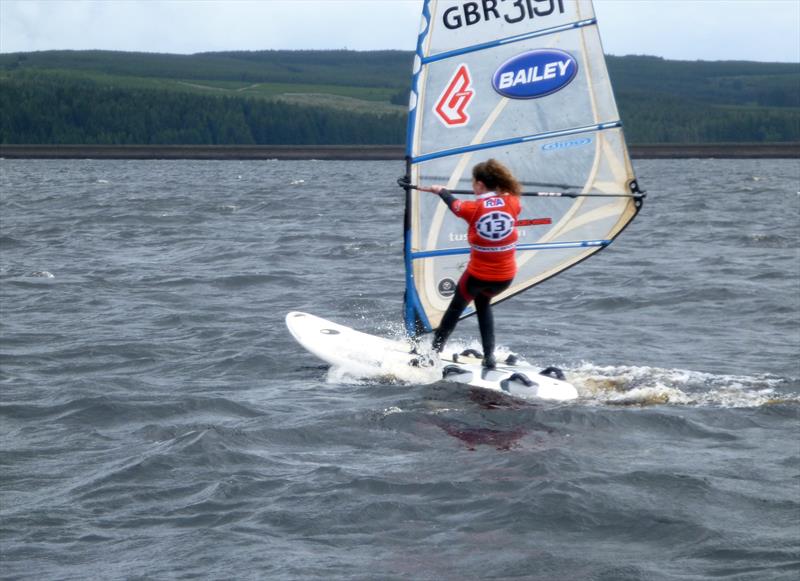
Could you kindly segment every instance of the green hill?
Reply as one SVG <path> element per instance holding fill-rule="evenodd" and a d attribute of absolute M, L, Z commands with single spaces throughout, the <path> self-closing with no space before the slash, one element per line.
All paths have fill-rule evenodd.
<path fill-rule="evenodd" d="M 0 54 L 0 143 L 59 144 L 398 144 L 404 141 L 407 94 L 413 54 L 400 51 L 339 51 L 272 51 L 205 53 L 186 55 L 100 51 L 53 51 Z M 788 63 L 673 61 L 644 56 L 607 57 L 628 139 L 635 143 L 772 142 L 800 141 L 800 65 Z"/>

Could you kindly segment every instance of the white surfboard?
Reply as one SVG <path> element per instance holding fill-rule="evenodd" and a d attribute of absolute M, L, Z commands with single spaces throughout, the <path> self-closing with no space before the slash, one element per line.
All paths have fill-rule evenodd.
<path fill-rule="evenodd" d="M 310 314 L 299 312 L 290 312 L 286 317 L 287 327 L 298 343 L 317 357 L 333 366 L 345 368 L 351 373 L 365 378 L 376 377 L 393 377 L 421 383 L 427 383 L 442 380 L 500 392 L 523 399 L 566 401 L 578 398 L 576 387 L 564 380 L 559 370 L 552 368 L 544 375 L 539 369 L 521 361 L 514 363 L 498 362 L 496 369 L 488 370 L 481 367 L 481 359 L 472 354 L 444 353 L 438 365 L 431 367 L 415 367 L 411 363 L 420 356 L 411 353 L 412 343 L 407 340 L 394 340 L 364 333 Z"/>

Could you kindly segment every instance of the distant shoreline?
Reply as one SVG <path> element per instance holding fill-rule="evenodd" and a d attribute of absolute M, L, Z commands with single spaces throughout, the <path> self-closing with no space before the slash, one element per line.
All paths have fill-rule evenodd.
<path fill-rule="evenodd" d="M 0 158 L 11 159 L 99 159 L 236 160 L 403 160 L 405 147 L 396 145 L 320 146 L 243 146 L 131 145 L 0 145 Z M 629 146 L 633 159 L 686 159 L 693 158 L 756 159 L 773 158 L 800 159 L 800 142 L 788 143 L 760 144 L 661 144 Z"/>

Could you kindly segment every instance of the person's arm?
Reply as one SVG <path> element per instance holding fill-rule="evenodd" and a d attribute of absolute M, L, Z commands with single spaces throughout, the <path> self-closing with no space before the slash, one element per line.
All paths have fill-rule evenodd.
<path fill-rule="evenodd" d="M 455 212 L 454 206 L 458 201 L 452 193 L 447 189 L 443 186 L 439 185 L 433 185 L 429 187 L 420 187 L 419 190 L 433 193 L 439 195 L 441 199 L 445 202 L 450 210 Z"/>

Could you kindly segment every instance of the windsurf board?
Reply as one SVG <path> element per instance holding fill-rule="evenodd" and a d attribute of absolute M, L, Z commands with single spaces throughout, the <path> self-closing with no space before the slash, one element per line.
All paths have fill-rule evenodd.
<path fill-rule="evenodd" d="M 345 368 L 351 373 L 365 377 L 399 376 L 423 383 L 429 383 L 442 380 L 500 392 L 519 398 L 566 401 L 578 398 L 577 389 L 566 380 L 561 372 L 555 368 L 541 370 L 521 360 L 499 361 L 495 369 L 482 368 L 480 354 L 473 351 L 458 353 L 444 353 L 434 365 L 426 367 L 427 357 L 413 352 L 415 346 L 409 339 L 395 340 L 365 333 L 307 313 L 293 311 L 286 315 L 286 325 L 297 342 L 315 356 L 333 366 Z"/>

